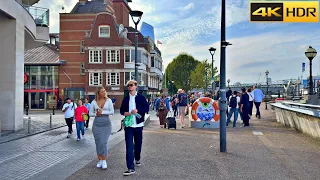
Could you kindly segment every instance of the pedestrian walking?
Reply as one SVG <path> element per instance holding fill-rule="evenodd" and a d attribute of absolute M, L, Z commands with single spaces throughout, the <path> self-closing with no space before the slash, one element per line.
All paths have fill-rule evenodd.
<path fill-rule="evenodd" d="M 236 91 L 235 91 L 232 93 L 234 94 L 229 97 L 229 105 L 230 109 L 227 120 L 227 121 L 226 125 L 227 127 L 230 122 L 230 120 L 233 114 L 234 114 L 233 128 L 237 127 L 236 126 L 236 124 L 238 117 L 239 107 L 240 101 L 240 97 L 236 95 L 239 93 Z"/>
<path fill-rule="evenodd" d="M 188 106 L 187 94 L 183 93 L 183 90 L 182 89 L 178 89 L 178 100 L 179 100 L 178 104 L 179 108 L 178 106 L 179 111 L 181 126 L 181 128 L 184 128 L 185 127 L 184 120 L 185 115 L 187 106 Z"/>
<path fill-rule="evenodd" d="M 113 98 L 111 99 L 114 107 L 116 104 L 116 98 L 115 97 L 111 97 Z"/>
<path fill-rule="evenodd" d="M 131 175 L 135 173 L 135 166 L 140 166 L 141 162 L 140 161 L 141 157 L 143 126 L 144 126 L 145 114 L 149 111 L 149 107 L 147 102 L 144 96 L 136 92 L 138 86 L 137 81 L 133 80 L 129 80 L 126 84 L 129 91 L 129 95 L 124 98 L 121 105 L 120 113 L 125 116 L 132 116 L 132 126 L 124 127 L 126 147 L 126 157 L 127 171 L 125 171 L 123 175 L 127 176 Z M 135 164 L 134 162 L 135 159 Z"/>
<path fill-rule="evenodd" d="M 86 97 L 84 106 L 87 108 L 88 112 L 90 111 L 91 104 L 90 104 L 88 99 Z M 89 126 L 90 117 L 88 113 L 88 119 L 89 120 L 85 121 L 85 126 L 87 130 Z"/>
<path fill-rule="evenodd" d="M 249 118 L 250 120 L 249 113 L 249 95 L 247 93 L 245 88 L 240 89 L 242 90 L 242 94 L 240 102 L 241 104 L 240 110 L 242 113 L 243 125 L 244 123 L 243 127 L 245 127 L 249 126 Z"/>
<path fill-rule="evenodd" d="M 249 88 L 248 87 L 247 92 L 249 96 L 249 112 L 250 118 L 252 116 L 253 104 L 254 98 L 254 94 L 251 90 L 251 88 Z"/>
<path fill-rule="evenodd" d="M 89 114 L 91 117 L 95 117 L 93 124 L 92 130 L 95 141 L 96 148 L 96 152 L 99 160 L 96 166 L 98 168 L 107 169 L 107 163 L 106 161 L 108 153 L 108 147 L 107 149 L 108 140 L 111 134 L 112 126 L 109 116 L 114 114 L 114 107 L 111 99 L 107 97 L 107 94 L 105 88 L 101 87 L 99 87 L 96 92 L 95 95 L 95 99 L 92 101 Z"/>
<path fill-rule="evenodd" d="M 253 86 L 254 102 L 256 109 L 256 118 L 257 116 L 260 120 L 261 119 L 260 108 L 261 103 L 264 97 L 264 95 L 262 91 L 258 88 L 256 87 L 258 86 Z"/>
<path fill-rule="evenodd" d="M 82 99 L 78 100 L 78 106 L 75 111 L 76 128 L 77 130 L 77 141 L 80 141 L 81 139 L 80 132 L 82 136 L 82 139 L 84 139 L 85 132 L 84 129 L 85 122 L 83 116 L 88 114 L 88 110 L 83 104 L 82 100 L 80 100 Z"/>
<path fill-rule="evenodd" d="M 70 137 L 73 132 L 72 126 L 74 118 L 75 112 L 75 108 L 76 110 L 77 106 L 76 104 L 72 102 L 70 98 L 67 98 L 66 101 L 67 102 L 63 105 L 62 112 L 64 112 L 65 117 L 65 121 L 68 127 L 68 133 L 67 138 L 71 138 Z"/>
<path fill-rule="evenodd" d="M 157 99 L 155 106 L 156 106 L 157 114 L 158 118 L 159 116 L 160 126 L 162 128 L 164 128 L 165 121 L 169 110 L 170 110 L 170 107 L 168 97 L 167 99 L 165 95 L 164 92 L 158 100 Z"/>

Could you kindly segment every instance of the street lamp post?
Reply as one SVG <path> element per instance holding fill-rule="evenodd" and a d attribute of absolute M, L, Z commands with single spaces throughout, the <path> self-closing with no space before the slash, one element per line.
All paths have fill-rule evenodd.
<path fill-rule="evenodd" d="M 206 84 L 205 82 L 206 86 L 206 93 L 208 90 L 208 72 L 207 68 L 205 68 L 206 78 Z"/>
<path fill-rule="evenodd" d="M 225 24 L 226 19 L 225 15 L 226 11 L 226 4 L 225 0 L 222 0 L 221 11 L 221 40 L 220 69 L 220 85 L 221 97 L 219 101 L 220 115 L 220 152 L 226 152 L 226 117 L 227 119 L 226 113 L 227 107 L 226 88 L 226 47 L 232 44 L 226 41 L 226 35 L 225 33 L 226 29 Z"/>
<path fill-rule="evenodd" d="M 230 83 L 230 79 L 228 79 L 227 82 L 228 84 L 228 88 L 230 88 L 229 83 Z"/>
<path fill-rule="evenodd" d="M 171 81 L 171 93 L 173 97 L 174 92 L 173 91 L 173 87 L 174 81 Z"/>
<path fill-rule="evenodd" d="M 309 95 L 313 95 L 313 85 L 312 70 L 312 61 L 315 56 L 316 56 L 317 52 L 315 49 L 310 46 L 309 47 L 306 51 L 305 54 L 308 59 L 309 59 L 310 63 L 310 70 L 309 85 Z"/>
<path fill-rule="evenodd" d="M 212 66 L 211 67 L 212 71 L 212 75 L 211 79 L 212 83 L 212 92 L 214 96 L 215 93 L 215 89 L 214 74 L 214 58 L 213 57 L 215 53 L 216 49 L 216 48 L 211 47 L 210 46 L 209 51 L 212 57 Z"/>
<path fill-rule="evenodd" d="M 143 14 L 143 12 L 139 11 L 130 11 L 130 14 L 133 21 L 135 25 L 135 79 L 139 84 L 138 69 L 138 60 L 137 62 L 138 54 L 138 33 L 137 26 L 139 23 Z"/>
<path fill-rule="evenodd" d="M 268 79 L 269 72 L 267 69 L 265 73 L 266 75 L 266 80 L 267 88 L 266 95 L 268 95 L 268 84 L 269 86 Z M 265 109 L 267 110 L 268 109 L 267 106 L 267 101 L 265 101 Z"/>

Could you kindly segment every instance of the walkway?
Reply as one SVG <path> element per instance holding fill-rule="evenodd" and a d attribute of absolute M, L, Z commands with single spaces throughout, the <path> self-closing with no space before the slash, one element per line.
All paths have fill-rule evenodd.
<path fill-rule="evenodd" d="M 76 136 L 75 134 L 69 139 L 66 138 L 67 126 L 54 130 L 28 137 L 0 144 L 0 179 L 5 180 L 12 180 L 27 179 L 29 178 L 33 180 L 38 179 L 48 179 L 52 178 L 57 179 L 64 179 L 93 160 L 95 156 L 95 146 L 93 136 L 91 130 L 91 126 L 86 132 L 86 139 L 79 142 L 76 141 Z M 110 147 L 112 147 L 123 140 L 123 132 L 116 133 L 120 127 L 120 121 L 122 117 L 119 113 L 111 117 L 113 127 L 112 132 L 115 134 L 110 137 Z M 75 124 L 73 127 L 75 132 Z M 92 120 L 90 124 L 92 127 Z"/>
<path fill-rule="evenodd" d="M 259 120 L 254 118 L 252 123 L 252 127 L 244 128 L 227 128 L 227 153 L 219 153 L 219 130 L 204 130 L 187 128 L 174 130 L 158 129 L 158 122 L 153 115 L 151 123 L 144 129 L 144 140 L 142 158 L 142 166 L 136 168 L 137 173 L 129 177 L 123 177 L 122 174 L 125 169 L 125 143 L 123 141 L 111 149 L 111 154 L 108 160 L 108 170 L 103 170 L 95 168 L 96 163 L 95 159 L 68 178 L 69 180 L 86 179 L 172 179 L 188 179 L 192 180 L 199 179 L 264 179 L 268 180 L 272 179 L 287 180 L 297 179 L 310 180 L 319 179 L 320 175 L 320 141 L 311 138 L 288 128 L 282 126 L 276 122 L 272 110 L 262 110 L 263 119 Z"/>

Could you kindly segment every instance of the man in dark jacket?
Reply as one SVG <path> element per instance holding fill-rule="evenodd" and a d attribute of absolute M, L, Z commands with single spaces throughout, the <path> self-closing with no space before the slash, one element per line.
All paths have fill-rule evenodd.
<path fill-rule="evenodd" d="M 149 111 L 149 107 L 147 101 L 143 95 L 137 93 L 137 81 L 131 80 L 127 82 L 127 86 L 129 91 L 129 95 L 124 98 L 121 105 L 120 112 L 122 115 L 127 116 L 133 115 L 133 125 L 129 127 L 124 128 L 125 133 L 126 151 L 126 158 L 127 166 L 128 170 L 124 172 L 125 177 L 135 173 L 135 166 L 141 166 L 140 159 L 142 143 L 142 133 L 144 124 L 145 114 Z M 135 159 L 135 164 L 133 163 Z"/>

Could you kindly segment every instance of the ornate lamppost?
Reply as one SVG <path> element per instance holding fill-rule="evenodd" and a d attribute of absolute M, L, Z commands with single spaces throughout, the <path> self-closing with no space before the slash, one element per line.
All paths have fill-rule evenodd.
<path fill-rule="evenodd" d="M 310 63 L 310 69 L 309 84 L 309 95 L 313 95 L 313 85 L 312 70 L 312 62 L 313 58 L 317 55 L 317 51 L 313 48 L 310 45 L 309 47 L 306 51 L 305 54 L 308 59 L 309 59 Z"/>

